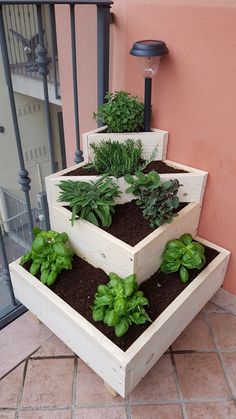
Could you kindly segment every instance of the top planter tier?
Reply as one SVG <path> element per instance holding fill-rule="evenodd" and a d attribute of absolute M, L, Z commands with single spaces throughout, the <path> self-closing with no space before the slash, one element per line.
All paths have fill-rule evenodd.
<path fill-rule="evenodd" d="M 124 142 L 125 140 L 130 139 L 136 140 L 141 139 L 143 146 L 143 158 L 148 159 L 155 148 L 157 147 L 157 153 L 154 160 L 162 160 L 166 159 L 167 148 L 168 140 L 168 132 L 159 129 L 151 128 L 151 132 L 122 133 L 106 133 L 106 126 L 104 126 L 83 134 L 82 138 L 83 142 L 84 162 L 91 162 L 93 155 L 93 151 L 89 144 L 94 143 L 98 143 L 102 140 L 108 140 L 110 139 L 114 141 Z"/>

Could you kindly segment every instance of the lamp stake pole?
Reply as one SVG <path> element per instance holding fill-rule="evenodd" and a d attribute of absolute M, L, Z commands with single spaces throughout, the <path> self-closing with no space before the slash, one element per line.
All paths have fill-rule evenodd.
<path fill-rule="evenodd" d="M 145 77 L 145 83 L 144 102 L 144 130 L 145 132 L 149 132 L 150 130 L 151 112 L 151 95 L 152 83 L 152 79 L 149 77 Z"/>

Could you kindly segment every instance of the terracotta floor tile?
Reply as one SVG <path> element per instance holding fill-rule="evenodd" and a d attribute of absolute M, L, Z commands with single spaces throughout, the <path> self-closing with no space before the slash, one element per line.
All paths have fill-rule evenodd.
<path fill-rule="evenodd" d="M 8 411 L 10 412 L 2 411 L 0 409 L 0 419 L 14 419 L 15 417 L 15 411 Z"/>
<path fill-rule="evenodd" d="M 205 312 L 224 312 L 224 308 L 223 310 L 221 307 L 214 303 L 210 301 L 211 302 L 209 302 L 204 306 L 202 310 Z"/>
<path fill-rule="evenodd" d="M 21 362 L 45 342 L 53 333 L 41 323 L 41 325 L 33 319 L 31 313 L 27 312 L 2 330 L 0 336 L 0 378 Z"/>
<path fill-rule="evenodd" d="M 208 316 L 209 322 L 211 327 L 217 343 L 220 349 L 227 349 L 234 348 L 236 351 L 236 316 L 228 313 L 210 313 Z"/>
<path fill-rule="evenodd" d="M 77 409 L 75 416 L 76 419 L 127 419 L 126 411 L 124 407 L 114 407 L 110 408 L 106 407 L 108 408 L 81 408 Z"/>
<path fill-rule="evenodd" d="M 36 410 L 26 411 L 20 411 L 19 418 L 20 419 L 71 419 L 71 412 L 70 408 L 65 410 L 40 410 L 34 411 Z"/>
<path fill-rule="evenodd" d="M 176 388 L 170 356 L 168 355 L 163 355 L 160 359 L 132 392 L 130 395 L 130 402 L 143 401 L 178 400 L 178 394 Z"/>
<path fill-rule="evenodd" d="M 188 399 L 196 398 L 219 397 L 227 396 L 230 394 L 218 356 L 214 353 L 193 353 L 191 354 L 180 354 L 174 355 L 176 364 L 178 378 L 181 392 L 182 392 L 183 398 Z"/>
<path fill-rule="evenodd" d="M 124 399 L 120 396 L 114 397 L 105 389 L 103 381 L 100 377 L 96 374 L 85 364 L 80 360 L 78 362 L 77 380 L 76 389 L 76 404 L 98 404 L 111 403 L 115 404 L 124 403 Z"/>
<path fill-rule="evenodd" d="M 188 419 L 236 419 L 236 409 L 235 405 L 233 401 L 228 401 L 222 402 L 199 403 L 186 404 L 186 408 L 188 415 Z"/>
<path fill-rule="evenodd" d="M 72 400 L 72 383 L 74 359 L 45 359 L 43 360 L 30 360 L 28 365 L 24 387 L 21 406 L 27 407 L 56 406 L 58 407 L 70 404 Z"/>
<path fill-rule="evenodd" d="M 68 356 L 73 356 L 74 354 L 57 336 L 53 335 L 38 351 L 33 354 L 32 358 L 39 357 L 43 357 Z"/>
<path fill-rule="evenodd" d="M 0 381 L 0 408 L 9 408 L 16 407 L 19 393 L 23 380 L 24 363 L 22 363 L 4 378 Z"/>
<path fill-rule="evenodd" d="M 220 288 L 217 293 L 213 296 L 212 301 L 224 308 L 229 310 L 236 315 L 236 296 L 230 293 L 222 288 Z"/>
<path fill-rule="evenodd" d="M 180 350 L 202 350 L 215 349 L 215 346 L 210 334 L 208 327 L 204 318 L 202 314 L 198 314 L 193 320 L 185 330 L 181 334 L 172 345 L 172 349 L 175 351 Z"/>
<path fill-rule="evenodd" d="M 224 353 L 222 354 L 225 370 L 230 383 L 231 389 L 233 392 L 233 394 L 236 398 L 236 352 L 234 353 Z"/>
<path fill-rule="evenodd" d="M 178 405 L 141 405 L 137 406 L 132 406 L 131 409 L 131 418 L 134 419 L 182 419 L 181 407 Z"/>

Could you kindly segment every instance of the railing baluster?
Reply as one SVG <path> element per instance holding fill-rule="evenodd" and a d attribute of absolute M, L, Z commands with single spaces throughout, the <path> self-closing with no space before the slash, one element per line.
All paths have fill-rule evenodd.
<path fill-rule="evenodd" d="M 70 4 L 70 13 L 71 35 L 71 41 L 72 63 L 72 69 L 73 87 L 74 109 L 75 130 L 76 140 L 76 144 L 75 157 L 74 159 L 75 163 L 79 163 L 83 161 L 84 160 L 82 151 L 80 148 L 80 141 L 79 118 L 79 114 L 78 93 L 77 70 L 76 38 L 75 23 L 75 8 L 74 4 Z"/>
<path fill-rule="evenodd" d="M 48 84 L 47 79 L 47 75 L 49 71 L 48 68 L 49 60 L 47 57 L 47 51 L 44 45 L 43 34 L 42 11 L 42 6 L 38 4 L 36 5 L 37 13 L 37 17 L 39 37 L 39 43 L 36 49 L 37 61 L 39 68 L 39 72 L 42 77 L 44 94 L 45 110 L 45 116 L 47 128 L 49 153 L 50 158 L 51 170 L 53 174 L 56 170 L 54 155 L 54 150 L 52 138 L 52 130 L 50 113 L 49 102 Z"/>
<path fill-rule="evenodd" d="M 57 71 L 57 53 L 58 55 L 57 47 L 56 28 L 55 10 L 54 5 L 49 5 L 50 28 L 51 39 L 52 45 L 52 53 L 53 73 L 53 79 L 55 90 L 55 95 L 56 99 L 60 99 L 60 96 L 58 92 L 58 88 Z"/>
<path fill-rule="evenodd" d="M 11 302 L 14 306 L 16 305 L 16 301 L 15 299 L 11 281 L 9 268 L 7 256 L 4 243 L 1 226 L 0 224 L 0 249 L 2 256 L 3 269 L 2 271 L 4 280 L 8 288 L 10 296 Z"/>
<path fill-rule="evenodd" d="M 11 63 L 15 65 L 16 62 L 17 70 L 18 73 L 18 61 L 16 51 L 15 40 L 12 35 L 12 40 L 14 52 L 14 62 Z M 11 29 L 12 29 L 14 25 L 13 26 L 12 16 L 11 5 L 8 5 L 9 14 Z M 14 6 L 13 7 L 14 9 Z"/>
<path fill-rule="evenodd" d="M 0 41 L 2 52 L 5 76 L 8 89 L 9 98 L 14 129 L 15 136 L 18 155 L 20 165 L 19 178 L 19 184 L 21 185 L 21 189 L 24 191 L 28 214 L 31 235 L 31 239 L 33 239 L 33 232 L 32 234 L 33 226 L 33 221 L 31 211 L 31 207 L 29 193 L 31 180 L 28 175 L 28 172 L 25 168 L 23 153 L 18 122 L 17 117 L 15 102 L 10 70 L 9 59 L 7 49 L 5 31 L 2 11 L 2 7 L 0 4 Z"/>
<path fill-rule="evenodd" d="M 110 5 L 103 6 L 97 5 L 97 74 L 98 96 L 98 106 L 104 103 L 104 98 L 106 93 L 109 89 L 109 37 L 111 17 L 110 10 Z"/>

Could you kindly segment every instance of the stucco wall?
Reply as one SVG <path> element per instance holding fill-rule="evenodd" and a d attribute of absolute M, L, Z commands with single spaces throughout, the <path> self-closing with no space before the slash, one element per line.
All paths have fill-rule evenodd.
<path fill-rule="evenodd" d="M 129 50 L 134 41 L 148 38 L 163 39 L 167 44 L 171 54 L 162 60 L 159 74 L 153 85 L 153 126 L 170 131 L 168 155 L 169 159 L 209 171 L 209 176 L 200 224 L 199 234 L 205 238 L 225 247 L 233 252 L 227 276 L 224 285 L 225 289 L 236 294 L 236 248 L 235 231 L 236 193 L 235 184 L 236 166 L 235 149 L 236 127 L 235 118 L 236 98 L 236 1 L 232 0 L 142 0 L 115 0 L 112 10 L 115 16 L 111 37 L 111 55 L 112 63 L 111 90 L 124 89 L 138 95 L 143 96 L 143 82 L 136 60 L 129 55 Z M 72 150 L 73 115 L 70 108 L 71 92 L 68 78 L 70 62 L 65 62 L 61 71 L 61 80 L 68 151 Z M 90 112 L 96 99 L 91 93 L 95 85 L 90 82 L 88 90 L 84 89 L 83 130 L 91 128 Z M 65 20 L 60 20 L 65 30 L 57 32 L 61 40 L 61 51 L 65 51 L 68 29 L 65 25 Z M 92 56 L 92 48 L 88 52 Z M 87 76 L 91 80 L 91 72 Z"/>
<path fill-rule="evenodd" d="M 114 73 L 112 89 L 119 89 L 123 88 L 142 97 L 143 91 L 143 82 L 135 59 L 129 55 L 129 50 L 134 41 L 147 38 L 164 39 L 171 53 L 161 63 L 160 72 L 153 86 L 153 125 L 170 131 L 168 154 L 169 159 L 209 171 L 209 176 L 200 224 L 199 234 L 208 239 L 231 250 L 232 256 L 227 276 L 224 285 L 225 289 L 236 294 L 236 243 L 235 236 L 236 190 L 235 186 L 236 168 L 235 144 L 236 134 L 235 112 L 236 106 L 236 24 L 236 2 L 224 0 L 180 1 L 155 1 L 115 0 L 113 8 L 116 18 L 114 27 L 113 68 Z"/>

